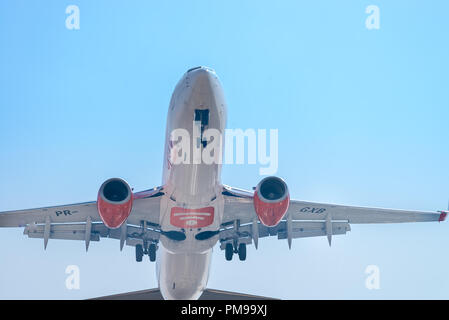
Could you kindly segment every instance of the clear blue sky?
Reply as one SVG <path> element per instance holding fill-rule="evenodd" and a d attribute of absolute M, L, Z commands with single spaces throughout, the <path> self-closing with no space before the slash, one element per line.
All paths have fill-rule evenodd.
<path fill-rule="evenodd" d="M 165 122 L 170 96 L 177 81 L 188 68 L 202 64 L 214 68 L 221 79 L 228 103 L 228 128 L 279 129 L 279 176 L 286 178 L 292 198 L 346 204 L 422 210 L 446 209 L 449 193 L 449 26 L 447 1 L 131 1 L 8 1 L 0 1 L 0 211 L 94 200 L 101 183 L 108 178 L 118 176 L 124 178 L 138 191 L 161 183 Z M 261 239 L 258 251 L 249 246 L 247 262 L 226 262 L 222 251 L 215 249 L 209 283 L 212 288 L 294 299 L 323 298 L 387 299 L 394 298 L 449 298 L 449 281 L 446 273 L 449 267 L 449 227 L 447 223 L 354 226 L 348 235 L 335 237 L 330 249 L 325 238 L 296 239 L 290 252 L 285 240 Z M 92 243 L 86 255 L 83 242 L 50 240 L 47 251 L 43 251 L 43 241 L 26 238 L 20 229 L 0 229 L 0 298 L 84 298 L 156 287 L 155 267 L 146 259 L 140 265 L 134 261 L 134 248 L 128 247 L 120 254 L 118 241 L 107 239 Z M 244 188 L 253 187 L 261 178 L 257 165 L 226 165 L 221 176 L 224 183 Z M 81 290 L 65 289 L 65 267 L 72 264 L 79 265 L 81 273 Z M 364 268 L 373 264 L 380 267 L 380 290 L 366 290 Z M 80 30 L 67 30 L 65 9 L 70 3 L 80 7 Z M 380 7 L 380 30 L 367 30 L 365 8 L 372 4 Z"/>

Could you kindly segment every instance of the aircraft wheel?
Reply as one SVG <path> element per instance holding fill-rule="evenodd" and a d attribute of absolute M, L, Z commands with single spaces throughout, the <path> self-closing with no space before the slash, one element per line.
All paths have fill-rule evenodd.
<path fill-rule="evenodd" d="M 141 262 L 143 257 L 143 246 L 141 244 L 137 244 L 135 248 L 136 248 L 136 260 L 137 262 Z"/>
<path fill-rule="evenodd" d="M 154 262 L 156 259 L 156 244 L 152 243 L 149 246 L 149 250 L 148 248 L 149 253 L 147 254 L 149 254 L 149 258 L 151 262 Z"/>
<path fill-rule="evenodd" d="M 238 249 L 239 260 L 241 261 L 245 261 L 246 259 L 246 244 L 244 243 L 240 243 Z"/>
<path fill-rule="evenodd" d="M 231 243 L 227 243 L 225 247 L 225 256 L 227 261 L 231 261 L 233 256 L 233 245 Z"/>

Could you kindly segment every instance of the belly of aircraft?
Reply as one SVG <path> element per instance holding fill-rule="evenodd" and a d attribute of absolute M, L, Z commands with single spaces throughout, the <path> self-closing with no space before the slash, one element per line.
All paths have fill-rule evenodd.
<path fill-rule="evenodd" d="M 165 299 L 198 299 L 206 287 L 209 274 L 209 268 L 212 250 L 218 240 L 218 234 L 223 214 L 224 201 L 221 193 L 222 189 L 220 181 L 221 163 L 206 164 L 203 160 L 194 159 L 195 147 L 203 151 L 208 142 L 201 138 L 203 133 L 212 128 L 224 133 L 226 118 L 226 108 L 221 87 L 215 74 L 203 69 L 199 69 L 186 74 L 177 85 L 171 101 L 167 123 L 163 181 L 165 194 L 161 200 L 160 226 L 163 231 L 159 244 L 157 269 L 160 290 Z M 187 156 L 189 161 L 175 164 L 170 157 L 171 151 L 175 144 L 170 138 L 173 130 L 181 129 L 189 135 L 189 151 Z"/>

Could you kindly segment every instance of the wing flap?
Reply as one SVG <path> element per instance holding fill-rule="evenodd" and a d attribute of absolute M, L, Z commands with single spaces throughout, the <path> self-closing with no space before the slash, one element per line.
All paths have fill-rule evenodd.
<path fill-rule="evenodd" d="M 50 224 L 49 239 L 70 240 L 77 240 L 86 241 L 86 223 L 78 223 L 76 224 Z M 161 234 L 159 229 L 154 227 L 147 227 L 144 233 L 142 227 L 131 225 L 126 225 L 126 245 L 134 246 L 137 244 L 142 244 L 142 240 L 145 239 L 152 242 L 158 242 Z M 102 223 L 94 223 L 91 227 L 90 241 L 98 241 L 102 238 L 121 239 L 121 229 L 109 229 Z M 33 224 L 35 223 L 27 225 L 24 229 L 24 234 L 30 238 L 45 239 L 45 224 Z"/>
<path fill-rule="evenodd" d="M 50 224 L 50 230 L 49 239 L 76 240 L 80 240 L 85 241 L 86 237 L 86 224 Z M 37 238 L 44 239 L 45 225 L 30 224 L 24 228 L 24 234 L 31 238 Z M 92 241 L 99 241 L 101 236 L 107 236 L 107 227 L 102 224 L 92 225 L 92 229 L 90 239 Z"/>
<path fill-rule="evenodd" d="M 319 236 L 327 236 L 328 234 L 326 230 L 326 222 L 303 222 L 293 221 L 292 224 L 293 225 L 292 232 L 292 238 L 314 237 Z M 332 222 L 332 235 L 342 235 L 346 233 L 351 230 L 349 223 L 345 222 Z M 288 237 L 286 229 L 278 231 L 278 239 L 287 239 Z"/>
<path fill-rule="evenodd" d="M 323 236 L 342 235 L 347 233 L 351 228 L 348 222 L 340 221 L 330 221 L 332 232 L 328 232 L 326 228 L 326 221 L 291 221 L 292 225 L 291 238 L 299 238 Z M 240 243 L 251 244 L 255 237 L 254 230 L 250 224 L 238 226 L 238 231 L 233 227 L 223 228 L 220 232 L 220 248 L 225 249 L 226 243 L 231 242 L 236 238 L 238 238 Z M 277 236 L 278 240 L 288 239 L 287 226 L 287 221 L 283 219 L 277 226 L 271 227 L 264 226 L 259 222 L 257 222 L 257 237 L 261 238 L 273 236 Z"/>
<path fill-rule="evenodd" d="M 160 229 L 157 227 L 147 227 L 144 233 L 142 228 L 137 226 L 131 225 L 127 225 L 126 236 L 127 234 L 126 241 L 127 245 L 134 245 L 142 242 L 143 237 L 144 238 L 149 241 L 156 242 L 160 239 Z M 120 229 L 110 229 L 108 235 L 109 238 L 120 239 L 121 235 Z"/>

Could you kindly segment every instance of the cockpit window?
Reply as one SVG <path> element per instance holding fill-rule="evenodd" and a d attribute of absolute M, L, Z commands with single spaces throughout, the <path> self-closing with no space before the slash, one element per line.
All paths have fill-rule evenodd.
<path fill-rule="evenodd" d="M 207 145 L 207 141 L 203 140 L 203 134 L 205 130 L 209 123 L 209 109 L 195 109 L 194 120 L 195 122 L 199 122 L 201 126 L 200 131 L 200 136 L 202 143 L 204 149 Z"/>

